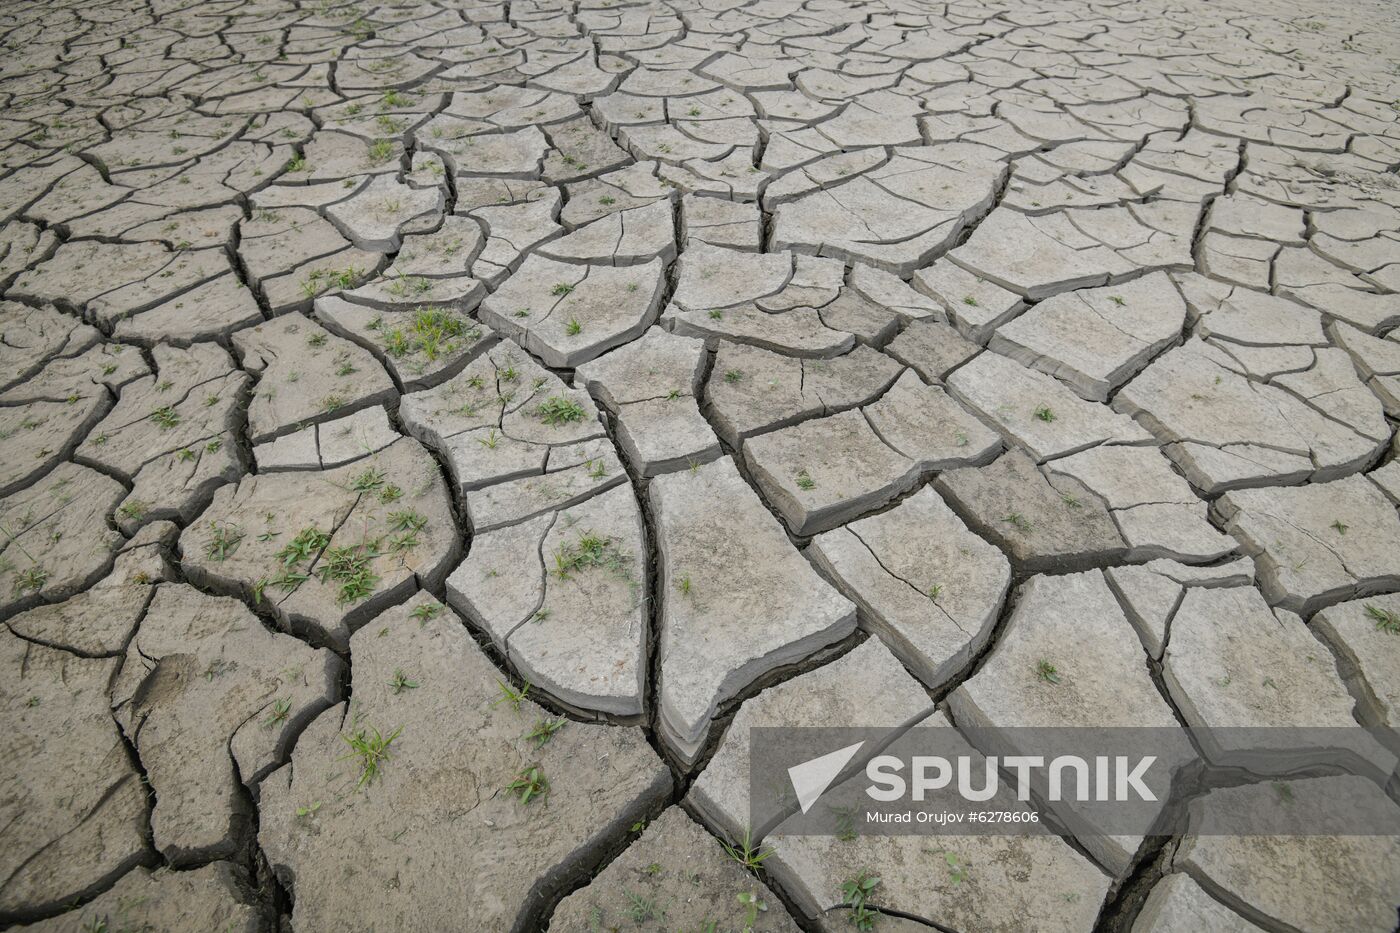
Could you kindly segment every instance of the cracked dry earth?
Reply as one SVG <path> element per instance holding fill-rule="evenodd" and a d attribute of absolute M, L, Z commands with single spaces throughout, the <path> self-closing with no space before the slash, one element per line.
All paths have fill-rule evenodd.
<path fill-rule="evenodd" d="M 1400 749 L 1400 472 L 1394 440 L 1400 397 L 1400 25 L 1382 1 L 765 0 L 12 2 L 0 9 L 0 438 L 0 716 L 7 739 L 0 788 L 0 925 L 16 930 L 852 930 L 842 882 L 871 871 L 880 930 L 1390 931 L 1400 903 L 1400 841 L 1386 837 L 956 837 L 810 838 L 767 826 L 758 874 L 725 853 L 746 835 L 748 728 L 760 725 L 1369 725 Z M 1361 790 L 1310 776 L 1284 786 L 1300 808 Z M 1248 787 L 1206 792 L 1201 806 L 1231 809 Z"/>

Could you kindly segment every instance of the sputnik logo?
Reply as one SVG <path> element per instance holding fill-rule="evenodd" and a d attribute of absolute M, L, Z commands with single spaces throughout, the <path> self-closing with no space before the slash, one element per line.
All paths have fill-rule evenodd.
<path fill-rule="evenodd" d="M 807 813 L 865 743 L 862 741 L 788 768 L 789 777 L 803 814 Z"/>

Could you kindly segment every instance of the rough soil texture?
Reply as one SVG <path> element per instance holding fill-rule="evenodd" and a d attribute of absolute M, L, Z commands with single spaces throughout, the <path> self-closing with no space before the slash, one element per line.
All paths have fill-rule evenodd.
<path fill-rule="evenodd" d="M 1180 823 L 1106 835 L 1087 816 L 1061 808 L 1062 837 L 799 835 L 779 817 L 749 826 L 750 728 L 768 725 L 937 727 L 959 744 L 980 729 L 1019 726 L 1368 726 L 1379 746 L 1400 753 L 1400 27 L 1385 0 L 955 0 L 470 0 L 12 0 L 0 9 L 0 716 L 9 741 L 0 766 L 0 929 L 60 931 L 806 931 L 866 928 L 842 886 L 865 873 L 879 931 L 1392 931 L 1400 920 L 1400 845 L 1394 837 L 1220 837 Z M 1189 806 L 1228 821 L 1247 803 L 1310 808 L 1394 794 L 1319 769 L 1253 784 L 1228 768 L 1262 750 L 1223 739 Z"/>

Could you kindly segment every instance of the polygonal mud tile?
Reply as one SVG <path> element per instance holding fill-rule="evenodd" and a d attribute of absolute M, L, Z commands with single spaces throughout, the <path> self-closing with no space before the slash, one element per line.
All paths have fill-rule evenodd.
<path fill-rule="evenodd" d="M 260 927 L 262 912 L 245 877 L 230 862 L 217 862 L 197 869 L 177 871 L 166 869 L 151 870 L 138 865 L 90 903 L 50 919 L 14 928 L 29 933 L 70 933 L 77 930 L 116 930 L 137 929 L 151 933 L 178 933 L 193 928 L 223 931 L 227 933 L 255 933 Z"/>
<path fill-rule="evenodd" d="M 1400 586 L 1400 515 L 1379 489 L 1362 476 L 1351 476 L 1337 481 L 1290 488 L 1275 487 L 1231 491 L 1217 500 L 1216 507 L 1227 523 L 1225 529 L 1239 540 L 1245 552 L 1256 559 L 1261 587 L 1272 604 L 1306 615 L 1327 604 Z"/>
<path fill-rule="evenodd" d="M 471 274 L 491 288 L 499 288 L 511 273 L 517 271 L 535 248 L 548 241 L 563 235 L 565 231 L 556 221 L 560 197 L 557 189 L 546 187 L 529 188 L 522 192 L 515 192 L 516 182 L 486 186 L 493 190 L 505 189 L 502 194 L 490 198 L 487 206 L 471 207 L 471 190 L 464 191 L 459 183 L 457 208 L 459 212 L 470 208 L 469 216 L 483 225 L 488 234 L 484 247 L 472 264 Z"/>
<path fill-rule="evenodd" d="M 291 764 L 269 775 L 262 784 L 260 843 L 274 870 L 295 895 L 294 921 L 301 926 L 365 929 L 387 923 L 426 928 L 452 925 L 467 916 L 486 928 L 516 929 L 623 839 L 628 827 L 661 803 L 670 791 L 670 775 L 637 729 L 560 721 L 525 697 L 508 697 L 500 677 L 452 613 L 422 594 L 386 614 L 354 636 L 353 703 L 325 711 L 300 737 Z M 382 758 L 346 754 L 348 738 L 364 749 L 382 747 Z M 359 895 L 368 885 L 379 892 L 368 906 Z"/>
<path fill-rule="evenodd" d="M 304 424 L 325 421 L 389 399 L 395 394 L 394 385 L 376 358 L 360 346 L 299 315 L 291 314 L 234 334 L 233 342 L 242 356 L 244 367 L 259 376 L 248 412 L 250 441 L 257 443 L 300 429 Z"/>
<path fill-rule="evenodd" d="M 1400 461 L 1392 460 L 1383 466 L 1371 471 L 1367 476 L 1393 501 L 1400 507 Z"/>
<path fill-rule="evenodd" d="M 1326 642 L 1337 656 L 1339 670 L 1357 702 L 1357 710 L 1364 724 L 1397 730 L 1397 711 L 1400 707 L 1400 623 L 1400 596 L 1392 594 L 1338 604 L 1319 611 L 1311 620 L 1310 625 Z"/>
<path fill-rule="evenodd" d="M 581 177 L 585 175 L 616 168 L 630 161 L 626 153 L 615 144 L 611 136 L 593 124 L 587 116 L 580 114 L 568 120 L 550 125 L 547 132 L 553 147 L 544 162 L 542 176 L 548 181 L 556 183 Z"/>
<path fill-rule="evenodd" d="M 184 584 L 159 585 L 113 684 L 113 712 L 140 758 L 157 799 L 151 818 L 155 846 L 176 865 L 232 854 L 252 822 L 241 783 L 250 788 L 283 759 L 298 731 L 335 700 L 341 661 L 327 649 L 313 649 L 291 636 L 269 632 L 243 604 L 231 598 L 207 596 Z"/>
<path fill-rule="evenodd" d="M 98 341 L 101 335 L 96 328 L 58 310 L 49 304 L 36 307 L 8 301 L 0 301 L 0 318 L 7 339 L 0 346 L 0 388 L 7 389 L 32 377 L 51 358 L 77 355 Z"/>
<path fill-rule="evenodd" d="M 157 372 L 124 386 L 116 404 L 77 450 L 78 458 L 98 465 L 132 483 L 133 489 L 117 512 L 117 522 L 128 532 L 153 518 L 190 518 L 217 486 L 235 479 L 242 470 L 235 436 L 241 421 L 239 411 L 251 377 L 237 369 L 226 351 L 214 344 L 197 344 L 186 350 L 161 344 L 153 352 Z"/>
<path fill-rule="evenodd" d="M 967 241 L 949 253 L 950 259 L 971 272 L 1030 300 L 1045 298 L 1062 291 L 1104 285 L 1113 277 L 1125 275 L 1136 268 L 1134 264 L 1100 242 L 1080 231 L 1064 219 L 1064 213 L 1032 218 L 1009 208 L 995 210 L 978 226 Z"/>
<path fill-rule="evenodd" d="M 1296 281 L 1289 282 L 1286 270 L 1279 269 L 1276 273 L 1280 280 L 1279 291 L 1280 295 L 1318 309 L 1324 309 L 1335 317 L 1367 330 L 1379 330 L 1396 326 L 1400 321 L 1400 305 L 1395 300 L 1393 294 L 1377 294 L 1334 282 L 1319 282 L 1311 274 L 1299 276 Z"/>
<path fill-rule="evenodd" d="M 440 306 L 459 311 L 471 310 L 485 293 L 485 287 L 470 275 L 470 268 L 485 246 L 486 236 L 480 224 L 473 218 L 452 215 L 442 219 L 440 225 L 430 232 L 405 234 L 391 264 L 374 280 L 343 294 L 351 300 L 388 310 L 414 305 Z"/>
<path fill-rule="evenodd" d="M 257 209 L 250 218 L 240 222 L 238 254 L 250 281 L 262 294 L 274 313 L 301 306 L 323 293 L 349 290 L 367 280 L 380 265 L 382 253 L 358 249 L 338 231 L 334 224 L 320 217 L 316 211 L 298 207 Z"/>
<path fill-rule="evenodd" d="M 1035 369 L 1057 376 L 1087 400 L 1102 402 L 1181 334 L 1186 315 L 1186 304 L 1166 274 L 1157 273 L 1119 285 L 1064 293 L 1048 299 L 997 330 L 988 347 Z"/>
<path fill-rule="evenodd" d="M 1181 273 L 1172 276 L 1180 287 L 1190 312 L 1195 333 L 1202 337 L 1245 347 L 1265 345 L 1303 345 L 1320 346 L 1326 343 L 1321 314 L 1313 309 L 1262 291 L 1228 285 L 1193 273 Z"/>
<path fill-rule="evenodd" d="M 409 314 L 423 308 L 440 311 L 466 312 L 475 308 L 486 294 L 486 286 L 464 272 L 446 276 L 419 276 L 396 263 L 352 291 L 341 290 L 334 296 L 324 296 L 320 299 L 332 301 L 338 298 L 367 306 L 373 310 L 406 312 L 396 316 L 407 320 Z"/>
<path fill-rule="evenodd" d="M 596 177 L 570 183 L 565 186 L 568 193 L 567 201 L 561 213 L 561 221 L 572 230 L 605 215 L 645 205 L 670 196 L 670 189 L 655 176 L 656 162 L 641 161 Z M 595 113 L 602 113 L 601 101 L 595 105 Z"/>
<path fill-rule="evenodd" d="M 1036 738 L 1015 733 L 1016 728 L 1103 728 L 1124 727 L 1175 731 L 1178 722 L 1152 680 L 1139 640 L 1107 585 L 1101 570 L 1074 574 L 1033 577 L 1018 589 L 1014 608 L 995 648 L 975 675 L 949 695 L 949 708 L 962 728 L 975 729 L 997 748 L 998 754 L 1037 754 Z M 1153 815 L 1144 811 L 1136 833 L 1100 832 L 1093 809 L 1067 801 L 1048 805 L 1072 828 L 1085 848 L 1117 874 L 1127 870 Z M 1153 738 L 1153 751 L 1161 758 L 1163 782 L 1152 789 L 1165 799 L 1172 768 L 1194 756 L 1183 734 L 1174 742 L 1166 732 Z"/>
<path fill-rule="evenodd" d="M 624 483 L 569 508 L 475 536 L 469 556 L 447 580 L 449 602 L 488 633 L 526 679 L 569 707 L 592 714 L 632 719 L 641 715 L 645 660 L 647 584 L 643 563 L 646 547 L 640 512 L 630 486 Z"/>
<path fill-rule="evenodd" d="M 616 437 L 625 457 L 642 476 L 651 476 L 719 457 L 720 447 L 696 402 L 705 355 L 702 341 L 670 334 L 654 327 L 638 340 L 579 367 L 575 376 L 616 418 Z"/>
<path fill-rule="evenodd" d="M 466 496 L 466 518 L 474 533 L 480 533 L 520 522 L 547 512 L 573 506 L 613 487 L 627 482 L 627 475 L 609 439 L 598 439 L 550 447 L 545 451 L 543 464 L 514 477 L 469 492 Z"/>
<path fill-rule="evenodd" d="M 821 318 L 820 309 L 835 300 L 842 290 L 844 270 L 840 262 L 792 254 L 788 251 L 758 254 L 699 243 L 688 248 L 678 261 L 678 284 L 661 319 L 675 333 L 703 337 L 710 343 L 722 338 L 806 358 L 830 358 L 846 352 L 855 345 L 854 334 L 829 327 Z"/>
<path fill-rule="evenodd" d="M 947 314 L 938 302 L 916 290 L 900 278 L 886 271 L 861 263 L 854 263 L 846 282 L 852 291 L 877 306 L 891 312 L 905 324 L 911 324 L 919 321 L 946 322 Z"/>
<path fill-rule="evenodd" d="M 1266 928 L 1286 927 L 1303 930 L 1392 931 L 1400 900 L 1400 843 L 1394 835 L 1262 835 L 1248 831 L 1262 813 L 1297 812 L 1300 819 L 1354 807 L 1360 812 L 1394 814 L 1389 821 L 1393 827 L 1400 816 L 1380 789 L 1363 778 L 1350 776 L 1331 776 L 1215 789 L 1191 804 L 1192 822 L 1210 829 L 1188 834 L 1172 858 L 1173 866 L 1188 871 L 1210 894 Z"/>
<path fill-rule="evenodd" d="M 460 171 L 498 176 L 530 177 L 537 172 L 548 148 L 548 141 L 539 128 L 531 126 L 505 133 L 483 133 L 474 136 L 461 133 L 462 122 L 451 115 L 439 115 L 419 129 L 416 134 L 427 148 L 443 156 L 449 168 L 455 173 Z"/>
<path fill-rule="evenodd" d="M 49 302 L 84 312 L 88 319 L 112 328 L 115 336 L 153 343 L 161 339 L 183 342 L 220 335 L 262 317 L 253 294 L 236 278 L 223 248 L 175 251 L 159 243 L 111 243 L 88 240 L 63 243 L 50 259 L 19 276 L 7 294 L 27 300 Z"/>
<path fill-rule="evenodd" d="M 861 610 L 861 619 L 928 688 L 938 690 L 987 644 L 1011 580 L 1008 561 L 999 551 L 972 533 L 931 488 L 922 489 L 890 510 L 815 537 L 808 554 Z"/>
<path fill-rule="evenodd" d="M 1184 479 L 1174 472 L 1169 461 L 1155 448 L 1105 444 L 1049 463 L 1044 467 L 1049 475 L 1069 477 L 1103 500 L 1135 559 L 1148 556 L 1207 562 L 1235 550 L 1235 541 L 1215 529 L 1207 519 L 1207 504 L 1196 497 Z"/>
<path fill-rule="evenodd" d="M 1225 283 L 1241 285 L 1252 289 L 1269 290 L 1272 270 L 1272 261 L 1280 250 L 1279 244 L 1269 241 L 1230 236 L 1212 230 L 1205 233 L 1199 245 L 1200 260 L 1198 266 L 1201 272 Z"/>
<path fill-rule="evenodd" d="M 1174 872 L 1165 876 L 1154 885 L 1133 922 L 1132 933 L 1170 933 L 1188 930 L 1210 930 L 1222 933 L 1255 933 L 1262 929 L 1213 899 L 1186 873 Z"/>
<path fill-rule="evenodd" d="M 755 205 L 714 197 L 703 197 L 691 194 L 682 199 L 683 236 L 687 244 L 704 242 L 717 246 L 758 252 L 762 244 L 762 216 Z"/>
<path fill-rule="evenodd" d="M 1272 728 L 1285 727 L 1345 730 L 1355 728 L 1355 701 L 1342 681 L 1332 654 L 1292 612 L 1271 609 L 1253 586 L 1189 589 L 1171 622 L 1162 663 L 1162 677 L 1176 708 L 1201 739 L 1205 752 L 1214 758 L 1256 766 L 1258 762 L 1310 760 L 1308 748 L 1319 744 L 1304 733 Z"/>
<path fill-rule="evenodd" d="M 1344 350 L 1333 348 L 1314 349 L 1311 365 L 1272 375 L 1270 382 L 1297 396 L 1328 418 L 1352 428 L 1357 434 L 1383 445 L 1391 436 L 1392 429 L 1386 419 L 1382 399 L 1361 380 L 1352 358 Z"/>
<path fill-rule="evenodd" d="M 989 210 L 993 203 L 995 189 L 1007 170 L 999 160 L 1002 154 L 978 145 L 954 144 L 932 147 L 894 147 L 886 163 L 845 179 L 842 184 L 825 187 L 777 205 L 774 215 L 773 246 L 849 260 L 861 260 L 899 275 L 907 275 L 952 243 L 965 224 Z"/>
<path fill-rule="evenodd" d="M 133 354 L 116 355 L 104 352 L 106 345 L 92 347 L 75 356 L 54 358 L 28 378 L 0 394 L 0 436 L 6 451 L 5 463 L 0 464 L 0 495 L 17 491 L 53 468 L 60 460 L 68 458 L 91 428 L 109 410 L 113 393 L 146 369 Z"/>
<path fill-rule="evenodd" d="M 451 307 L 425 303 L 408 305 L 406 309 L 356 303 L 332 296 L 316 299 L 315 317 L 332 331 L 366 347 L 407 390 L 434 385 L 455 374 L 468 362 L 493 343 L 494 335 L 466 314 Z"/>
<path fill-rule="evenodd" d="M 1244 586 L 1254 582 L 1254 563 L 1242 557 L 1227 563 L 1209 567 L 1195 567 L 1165 559 L 1157 559 L 1142 565 L 1108 567 L 1105 573 L 1128 618 L 1137 630 L 1145 648 L 1152 657 L 1160 660 L 1165 646 L 1168 628 L 1188 589 L 1193 587 Z"/>
<path fill-rule="evenodd" d="M 389 175 L 379 175 L 347 199 L 328 206 L 325 212 L 328 219 L 359 249 L 384 253 L 397 252 L 402 243 L 401 233 L 406 229 L 428 229 L 436 223 L 443 207 L 443 195 L 439 188 L 418 189 L 402 184 Z"/>
<path fill-rule="evenodd" d="M 113 656 L 122 653 L 154 593 L 154 585 L 170 576 L 164 552 L 178 535 L 178 530 L 171 522 L 155 522 L 140 529 L 118 554 L 111 572 L 92 586 L 62 602 L 37 606 L 10 618 L 6 623 L 12 632 L 29 640 L 75 652 L 83 656 Z"/>
<path fill-rule="evenodd" d="M 526 622 L 534 619 L 542 605 L 548 583 L 548 566 L 542 549 L 544 538 L 558 521 L 558 513 L 551 511 L 522 521 L 474 535 L 468 556 L 450 575 L 447 582 L 447 601 L 493 639 L 499 650 L 503 651 L 510 633 Z M 611 557 L 599 538 L 599 547 L 589 549 L 598 552 L 601 561 Z"/>
<path fill-rule="evenodd" d="M 877 507 L 911 488 L 927 472 L 988 462 L 1002 447 L 998 438 L 939 388 L 925 385 L 911 372 L 906 372 L 884 396 L 861 409 L 813 420 L 745 441 L 744 456 L 757 482 L 797 534 L 809 534 L 828 529 Z"/>
<path fill-rule="evenodd" d="M 253 604 L 266 608 L 291 630 L 343 649 L 352 631 L 385 605 L 401 599 L 421 583 L 432 586 L 441 581 L 456 559 L 459 544 L 448 488 L 434 459 L 413 439 L 403 438 L 372 456 L 331 470 L 288 472 L 249 477 L 217 491 L 210 507 L 181 534 L 182 565 L 192 581 L 210 588 L 237 592 Z"/>
<path fill-rule="evenodd" d="M 1209 494 L 1250 485 L 1326 481 L 1354 470 L 1371 459 L 1384 444 L 1322 414 L 1288 392 L 1238 375 L 1232 358 L 1219 349 L 1196 339 L 1169 351 L 1121 389 L 1113 402 L 1114 409 L 1130 414 L 1155 434 L 1167 453 L 1194 486 Z"/>
<path fill-rule="evenodd" d="M 938 302 L 954 326 L 970 341 L 981 344 L 1001 325 L 1023 311 L 1027 305 L 1023 297 L 944 258 L 915 273 L 912 279 L 914 288 Z"/>
<path fill-rule="evenodd" d="M 913 488 L 920 478 L 920 464 L 883 443 L 859 409 L 816 419 L 746 440 L 743 450 L 745 462 L 768 499 L 773 502 L 795 534 L 809 535 L 832 528 L 878 507 Z"/>
<path fill-rule="evenodd" d="M 1007 438 L 1023 447 L 1039 462 L 1105 443 L 1137 444 L 1149 442 L 1153 437 L 1129 418 L 1103 405 L 1084 400 L 1054 378 L 1027 368 L 999 354 L 989 352 L 981 354 L 948 377 L 947 386 L 952 395 L 987 419 Z"/>
<path fill-rule="evenodd" d="M 565 263 L 533 255 L 495 292 L 480 305 L 481 320 L 541 358 L 550 367 L 574 367 L 640 335 L 655 321 L 663 286 L 663 264 L 659 259 L 637 266 L 619 266 Z"/>
<path fill-rule="evenodd" d="M 42 229 L 37 224 L 11 220 L 0 232 L 0 287 L 7 285 L 25 268 L 52 255 L 60 241 L 55 231 Z"/>
<path fill-rule="evenodd" d="M 1237 192 L 1224 195 L 1212 201 L 1208 219 L 1209 227 L 1238 236 L 1260 238 L 1282 243 L 1301 244 L 1306 236 L 1304 214 L 1301 209 L 1269 201 L 1243 193 Z"/>
<path fill-rule="evenodd" d="M 145 840 L 148 826 L 146 792 L 112 718 L 106 689 L 119 662 L 111 658 L 89 659 L 25 641 L 0 630 L 0 660 L 6 675 L 0 679 L 0 709 L 13 752 L 7 755 L 2 769 L 6 790 L 0 801 L 0 817 L 9 829 L 0 864 L 5 880 L 0 886 L 0 910 L 7 914 L 51 910 L 97 891 L 150 855 Z"/>
<path fill-rule="evenodd" d="M 954 470 L 936 477 L 936 486 L 974 530 L 1004 550 L 1018 563 L 1030 570 L 1077 569 L 1085 565 L 1116 560 L 1124 556 L 1127 546 L 1102 501 L 1074 478 L 1045 476 L 1025 454 L 1012 450 L 986 467 Z"/>
<path fill-rule="evenodd" d="M 407 431 L 438 451 L 445 459 L 461 494 L 494 484 L 569 468 L 605 455 L 616 461 L 592 399 L 584 389 L 572 389 L 510 340 L 500 342 L 450 380 L 435 387 L 403 397 L 399 411 Z M 621 481 L 621 472 L 610 463 L 588 464 L 596 479 L 610 477 L 609 484 Z"/>
<path fill-rule="evenodd" d="M 706 387 L 706 401 L 718 433 L 734 446 L 746 437 L 816 415 L 831 414 L 866 403 L 884 392 L 902 372 L 899 364 L 864 344 L 834 359 L 800 359 L 750 345 L 721 341 Z"/>
<path fill-rule="evenodd" d="M 670 200 L 660 200 L 644 206 L 609 213 L 580 227 L 572 233 L 540 245 L 537 250 L 540 255 L 567 263 L 593 263 L 618 266 L 642 264 L 658 257 L 667 262 L 675 258 L 675 222 Z"/>
<path fill-rule="evenodd" d="M 848 635 L 855 627 L 855 607 L 818 577 L 796 551 L 728 457 L 690 471 L 664 475 L 651 481 L 649 494 L 657 529 L 661 568 L 658 597 L 662 602 L 658 653 L 660 710 L 659 727 L 669 746 L 682 759 L 694 761 L 706 741 L 711 721 L 721 706 L 766 673 L 798 661 Z M 715 523 L 715 514 L 726 514 L 726 522 Z"/>
<path fill-rule="evenodd" d="M 562 930 L 586 930 L 591 923 L 618 929 L 641 928 L 645 921 L 662 917 L 677 928 L 751 929 L 754 933 L 795 933 L 799 929 L 782 904 L 767 887 L 740 868 L 715 839 L 678 807 L 672 807 L 651 823 L 634 843 L 585 887 L 565 898 L 551 915 L 550 926 Z"/>
<path fill-rule="evenodd" d="M 881 729 L 892 735 L 932 713 L 933 702 L 878 639 L 869 639 L 839 658 L 812 671 L 770 687 L 742 704 L 712 757 L 691 788 L 685 801 L 736 843 L 747 837 L 755 845 L 772 826 L 751 826 L 750 778 L 753 751 L 751 729 L 767 727 L 824 727 L 839 723 L 843 727 L 864 727 L 877 734 Z"/>
<path fill-rule="evenodd" d="M 299 469 L 323 469 L 342 465 L 382 450 L 401 437 L 390 423 L 384 407 L 370 407 L 335 420 L 309 426 L 292 434 L 287 434 L 257 446 L 253 452 L 260 472 Z"/>
<path fill-rule="evenodd" d="M 1355 362 L 1359 375 L 1366 380 L 1366 384 L 1381 401 L 1387 414 L 1393 417 L 1400 417 L 1400 341 L 1389 339 L 1381 340 L 1339 321 L 1331 325 L 1330 331 L 1335 342 L 1349 353 Z"/>
<path fill-rule="evenodd" d="M 966 339 L 950 325 L 937 321 L 917 321 L 912 323 L 884 348 L 888 355 L 914 369 L 928 383 L 942 383 L 952 371 L 980 352 L 980 348 Z"/>
<path fill-rule="evenodd" d="M 825 187 L 837 185 L 846 179 L 888 163 L 888 152 L 873 148 L 863 148 L 850 152 L 831 155 L 798 166 L 776 178 L 763 191 L 763 207 L 772 211 L 779 205 L 816 192 Z M 793 137 L 788 135 L 782 143 L 792 142 Z M 798 93 L 797 98 L 807 99 Z"/>
<path fill-rule="evenodd" d="M 114 553 L 123 542 L 122 536 L 108 525 L 107 519 L 126 493 L 117 481 L 96 471 L 71 463 L 62 463 L 32 485 L 0 500 L 0 525 L 6 537 L 0 544 L 0 615 L 40 603 L 64 600 L 95 582 L 106 573 Z"/>

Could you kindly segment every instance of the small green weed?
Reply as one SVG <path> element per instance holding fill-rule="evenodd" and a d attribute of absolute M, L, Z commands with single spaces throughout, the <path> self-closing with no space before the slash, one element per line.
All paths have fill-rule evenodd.
<path fill-rule="evenodd" d="M 489 705 L 494 708 L 502 703 L 508 703 L 514 711 L 519 711 L 521 702 L 527 698 L 531 686 L 527 680 L 519 691 L 508 683 L 497 678 L 499 690 L 501 695 Z"/>
<path fill-rule="evenodd" d="M 403 731 L 404 727 L 400 726 L 385 738 L 376 728 L 360 729 L 349 736 L 341 736 L 350 749 L 350 753 L 343 758 L 358 760 L 360 765 L 360 776 L 356 786 L 357 791 L 372 783 L 381 776 L 384 764 L 390 760 L 389 748 L 391 744 Z"/>
<path fill-rule="evenodd" d="M 14 592 L 16 596 L 26 592 L 38 592 L 42 590 L 48 579 L 49 575 L 46 570 L 38 566 L 32 566 L 17 575 L 14 585 Z"/>
<path fill-rule="evenodd" d="M 1389 634 L 1400 635 L 1400 614 L 1382 608 L 1373 604 L 1367 603 L 1364 608 L 1367 616 L 1375 622 L 1376 629 Z"/>
<path fill-rule="evenodd" d="M 586 413 L 583 407 L 576 402 L 560 396 L 552 396 L 536 407 L 535 414 L 548 425 L 554 426 L 583 420 Z"/>
<path fill-rule="evenodd" d="M 150 418 L 161 430 L 168 430 L 172 429 L 181 423 L 181 419 L 178 413 L 170 406 L 165 406 L 155 410 L 151 413 Z"/>
<path fill-rule="evenodd" d="M 553 736 L 567 724 L 567 719 L 562 717 L 555 719 L 545 719 L 537 720 L 530 732 L 526 734 L 525 739 L 535 742 L 537 748 L 547 744 Z"/>
<path fill-rule="evenodd" d="M 751 829 L 746 829 L 744 836 L 740 843 L 734 846 L 722 841 L 723 846 L 727 854 L 735 861 L 748 870 L 755 871 L 759 869 L 764 861 L 772 854 L 772 850 L 765 847 L 755 847 L 752 843 L 752 834 Z"/>
<path fill-rule="evenodd" d="M 220 521 L 210 521 L 210 537 L 205 546 L 205 552 L 207 557 L 212 560 L 221 562 L 226 560 L 237 548 L 244 536 L 244 532 L 236 524 Z"/>
<path fill-rule="evenodd" d="M 282 548 L 275 556 L 284 567 L 292 567 L 319 554 L 329 543 L 331 536 L 313 527 L 309 527 L 301 530 L 294 539 Z"/>
<path fill-rule="evenodd" d="M 384 471 L 369 468 L 352 479 L 350 487 L 352 491 L 361 492 L 368 492 L 378 489 L 384 485 L 385 477 Z"/>
<path fill-rule="evenodd" d="M 521 771 L 515 779 L 504 788 L 509 792 L 517 794 L 521 803 L 527 805 L 533 800 L 546 798 L 549 792 L 549 785 L 548 781 L 539 765 L 531 765 Z"/>
<path fill-rule="evenodd" d="M 620 572 L 630 558 L 621 552 L 614 541 L 609 537 L 595 534 L 591 532 L 582 533 L 575 544 L 564 543 L 554 554 L 555 574 L 559 579 L 570 579 L 573 573 L 593 567 L 606 567 Z"/>
<path fill-rule="evenodd" d="M 881 882 L 880 878 L 863 870 L 855 877 L 843 882 L 841 891 L 844 905 L 851 908 L 850 922 L 860 931 L 873 931 L 879 914 L 869 907 L 869 898 Z"/>
<path fill-rule="evenodd" d="M 1032 527 L 1031 523 L 1022 513 L 1013 512 L 1004 517 L 1003 522 L 1011 525 L 1023 533 L 1029 533 Z"/>
<path fill-rule="evenodd" d="M 266 727 L 272 727 L 286 722 L 289 716 L 291 701 L 289 698 L 282 698 L 274 701 L 268 718 L 264 720 L 263 725 Z"/>
<path fill-rule="evenodd" d="M 378 139 L 369 146 L 367 156 L 369 163 L 376 166 L 386 163 L 392 158 L 394 151 L 393 141 L 386 139 Z"/>
<path fill-rule="evenodd" d="M 378 542 L 360 542 L 360 543 L 329 548 L 325 551 L 322 565 L 315 570 L 323 583 L 337 583 L 340 587 L 337 598 L 340 604 L 354 603 L 371 595 L 379 582 L 379 578 L 370 567 L 371 561 L 380 555 Z"/>
<path fill-rule="evenodd" d="M 410 617 L 419 621 L 421 627 L 434 618 L 442 611 L 442 607 L 436 604 L 426 603 L 416 607 L 410 614 Z"/>

